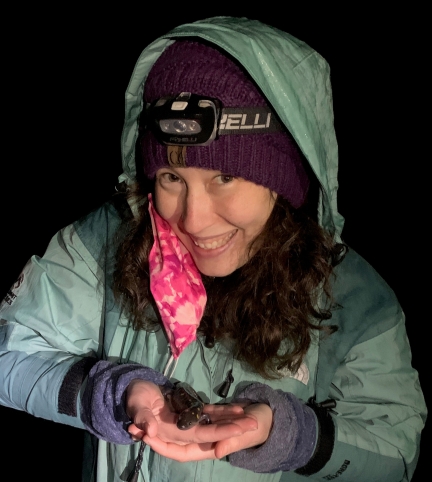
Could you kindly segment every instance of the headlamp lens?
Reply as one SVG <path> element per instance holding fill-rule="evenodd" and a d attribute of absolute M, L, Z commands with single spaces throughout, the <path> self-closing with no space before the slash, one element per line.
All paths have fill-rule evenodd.
<path fill-rule="evenodd" d="M 191 120 L 193 121 L 189 121 L 189 130 L 192 132 L 196 133 L 201 131 L 201 127 L 198 123 L 198 122 Z"/>
<path fill-rule="evenodd" d="M 187 124 L 183 121 L 179 120 L 175 120 L 172 124 L 173 128 L 175 131 L 176 132 L 182 133 L 186 131 L 187 129 Z"/>
<path fill-rule="evenodd" d="M 159 123 L 160 127 L 163 132 L 170 132 L 170 120 L 160 120 Z"/>
<path fill-rule="evenodd" d="M 194 120 L 187 119 L 183 120 L 179 119 L 164 119 L 159 121 L 159 125 L 161 130 L 166 133 L 173 134 L 188 134 L 197 133 L 201 132 L 201 127 L 199 123 Z"/>

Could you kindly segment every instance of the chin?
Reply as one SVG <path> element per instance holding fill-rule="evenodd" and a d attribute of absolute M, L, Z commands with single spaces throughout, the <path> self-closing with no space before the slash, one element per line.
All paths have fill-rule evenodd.
<path fill-rule="evenodd" d="M 213 277 L 223 277 L 227 276 L 231 274 L 235 271 L 241 266 L 239 263 L 235 263 L 227 265 L 216 264 L 210 263 L 212 264 L 206 263 L 196 263 L 196 265 L 201 274 L 206 276 Z"/>
<path fill-rule="evenodd" d="M 224 270 L 218 269 L 208 269 L 204 270 L 200 269 L 199 270 L 201 274 L 210 277 L 224 277 L 229 275 L 233 273 L 237 268 L 233 268 L 231 269 Z"/>
<path fill-rule="evenodd" d="M 239 266 L 204 266 L 197 264 L 198 271 L 202 274 L 206 276 L 210 276 L 214 278 L 221 278 L 225 276 L 227 276 L 234 272 L 238 267 Z"/>

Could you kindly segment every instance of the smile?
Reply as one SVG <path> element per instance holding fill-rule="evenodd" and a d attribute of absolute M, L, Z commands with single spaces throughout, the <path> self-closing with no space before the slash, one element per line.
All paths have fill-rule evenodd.
<path fill-rule="evenodd" d="M 237 231 L 234 231 L 229 234 L 221 239 L 210 242 L 200 242 L 195 240 L 193 241 L 195 245 L 203 249 L 208 250 L 213 250 L 221 247 L 228 243 L 231 238 L 235 235 Z"/>

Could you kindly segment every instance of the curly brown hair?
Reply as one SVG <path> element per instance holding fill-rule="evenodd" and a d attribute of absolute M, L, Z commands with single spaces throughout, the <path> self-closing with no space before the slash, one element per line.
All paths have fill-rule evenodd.
<path fill-rule="evenodd" d="M 262 231 L 248 248 L 252 254 L 248 262 L 228 276 L 217 278 L 202 276 L 208 299 L 205 311 L 199 327 L 199 333 L 205 336 L 209 347 L 216 341 L 231 340 L 234 358 L 248 364 L 253 371 L 268 379 L 281 377 L 281 368 L 296 372 L 308 350 L 314 334 L 321 330 L 320 321 L 330 318 L 334 306 L 331 294 L 331 278 L 334 266 L 340 262 L 347 248 L 337 243 L 318 223 L 316 217 L 316 198 L 295 210 L 288 201 L 278 196 L 271 214 Z M 153 190 L 141 182 L 129 188 L 127 196 L 136 207 L 135 215 L 124 220 L 122 241 L 117 251 L 114 279 L 114 294 L 131 318 L 135 330 L 143 329 L 152 331 L 162 326 L 150 289 L 148 256 L 153 243 L 152 227 L 148 210 L 147 193 Z M 158 321 L 145 317 L 145 308 L 150 305 L 154 306 Z"/>

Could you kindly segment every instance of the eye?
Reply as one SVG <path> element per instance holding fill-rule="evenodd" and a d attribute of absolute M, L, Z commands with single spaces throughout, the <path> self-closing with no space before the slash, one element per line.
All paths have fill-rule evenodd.
<path fill-rule="evenodd" d="M 172 173 L 166 173 L 165 176 L 167 181 L 172 182 L 177 182 L 181 179 L 179 177 Z"/>
<path fill-rule="evenodd" d="M 171 172 L 161 172 L 163 173 L 159 174 L 158 179 L 160 182 L 167 183 L 172 183 L 179 182 L 180 180 L 180 178 L 173 173 Z"/>
<path fill-rule="evenodd" d="M 234 176 L 225 174 L 220 174 L 222 175 L 218 176 L 219 182 L 223 184 L 227 184 L 233 181 L 235 178 Z"/>

